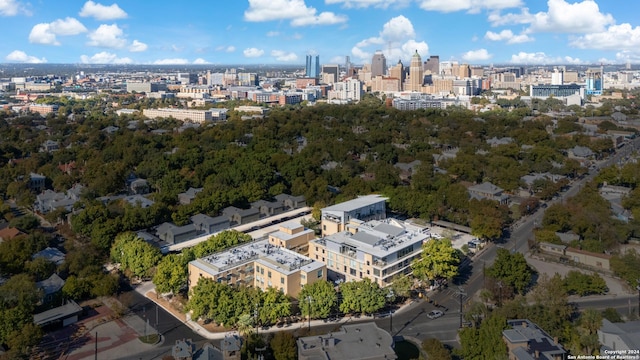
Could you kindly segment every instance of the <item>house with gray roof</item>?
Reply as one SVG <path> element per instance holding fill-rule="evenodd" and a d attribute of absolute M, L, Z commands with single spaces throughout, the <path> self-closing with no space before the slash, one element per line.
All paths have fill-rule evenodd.
<path fill-rule="evenodd" d="M 222 210 L 223 215 L 229 218 L 230 225 L 233 226 L 237 225 L 246 224 L 260 219 L 260 214 L 259 209 L 253 208 L 246 209 L 242 209 L 232 206 L 230 206 Z"/>
<path fill-rule="evenodd" d="M 164 241 L 170 244 L 175 244 L 192 239 L 201 234 L 196 228 L 195 224 L 189 224 L 182 226 L 178 226 L 174 224 L 170 223 L 164 223 L 157 227 L 156 234 L 160 240 Z"/>
<path fill-rule="evenodd" d="M 492 147 L 496 147 L 502 145 L 507 145 L 513 143 L 514 139 L 510 137 L 506 137 L 498 138 L 494 136 L 494 137 L 485 141 Z"/>
<path fill-rule="evenodd" d="M 318 360 L 322 359 L 341 360 L 386 360 L 398 358 L 393 348 L 394 344 L 392 336 L 387 332 L 381 329 L 373 322 L 352 324 L 342 326 L 339 331 L 333 332 L 326 335 L 301 337 L 297 339 L 298 357 L 299 360 Z"/>
<path fill-rule="evenodd" d="M 251 203 L 251 207 L 258 209 L 261 217 L 268 217 L 280 214 L 284 212 L 284 204 L 281 202 L 276 200 L 276 201 L 259 200 Z"/>
<path fill-rule="evenodd" d="M 509 359 L 516 360 L 560 360 L 565 359 L 567 352 L 558 342 L 558 338 L 553 338 L 537 325 L 526 319 L 516 319 L 514 320 L 507 320 L 507 324 L 510 328 L 503 331 L 503 339 L 507 346 Z"/>
<path fill-rule="evenodd" d="M 178 199 L 180 204 L 183 205 L 187 205 L 191 203 L 195 198 L 197 194 L 203 191 L 203 188 L 196 188 L 190 187 L 187 191 L 182 193 L 178 194 Z"/>
<path fill-rule="evenodd" d="M 52 247 L 48 247 L 32 255 L 32 259 L 34 259 L 42 257 L 48 261 L 52 262 L 58 266 L 64 262 L 66 255 L 56 248 Z"/>
<path fill-rule="evenodd" d="M 602 319 L 602 325 L 598 331 L 598 339 L 602 347 L 601 354 L 605 350 L 633 350 L 637 351 L 640 347 L 640 321 L 631 321 L 623 323 L 613 323 L 606 319 Z"/>
<path fill-rule="evenodd" d="M 575 147 L 569 150 L 568 151 L 568 155 L 570 158 L 585 159 L 593 157 L 594 155 L 593 151 L 587 147 L 581 146 L 576 145 Z"/>
<path fill-rule="evenodd" d="M 508 204 L 510 197 L 503 193 L 503 189 L 489 182 L 484 182 L 484 183 L 471 186 L 467 188 L 470 198 L 480 200 L 485 199 L 497 201 L 501 204 Z"/>
<path fill-rule="evenodd" d="M 211 217 L 207 215 L 203 214 L 195 214 L 190 219 L 194 225 L 197 231 L 207 234 L 211 234 L 225 230 L 230 228 L 230 221 L 228 216 L 224 216 Z"/>
<path fill-rule="evenodd" d="M 50 303 L 59 297 L 61 291 L 65 283 L 66 282 L 55 273 L 46 279 L 36 283 L 36 287 L 41 290 L 43 295 L 42 300 L 43 303 Z"/>
<path fill-rule="evenodd" d="M 275 196 L 275 200 L 281 203 L 283 207 L 283 211 L 288 211 L 298 209 L 307 206 L 305 197 L 303 195 L 295 196 L 287 194 L 280 194 Z"/>

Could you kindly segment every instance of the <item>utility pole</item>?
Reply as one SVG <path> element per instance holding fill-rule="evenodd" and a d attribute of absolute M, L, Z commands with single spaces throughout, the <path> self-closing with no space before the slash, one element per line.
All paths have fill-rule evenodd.
<path fill-rule="evenodd" d="M 458 291 L 457 293 L 459 297 L 459 320 L 460 324 L 459 327 L 462 328 L 463 324 L 463 296 L 465 296 L 467 295 L 463 288 L 462 287 L 458 287 Z"/>
<path fill-rule="evenodd" d="M 95 346 L 94 355 L 94 359 L 97 360 L 98 356 L 98 332 L 96 332 L 95 335 Z"/>

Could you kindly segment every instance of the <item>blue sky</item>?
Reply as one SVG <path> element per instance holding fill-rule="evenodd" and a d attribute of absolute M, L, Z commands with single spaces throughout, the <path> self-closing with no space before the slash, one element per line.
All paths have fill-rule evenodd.
<path fill-rule="evenodd" d="M 431 55 L 439 55 L 441 60 L 453 60 L 473 64 L 563 64 L 640 62 L 640 1 L 634 0 L 313 0 L 156 0 L 152 1 L 130 0 L 31 0 L 0 0 L 0 62 L 17 63 L 38 63 L 225 64 L 304 64 L 306 54 L 318 54 L 322 63 L 343 63 L 347 54 L 355 64 L 369 63 L 375 50 L 381 49 L 391 65 L 401 59 L 406 65 L 416 49 L 424 59 Z"/>

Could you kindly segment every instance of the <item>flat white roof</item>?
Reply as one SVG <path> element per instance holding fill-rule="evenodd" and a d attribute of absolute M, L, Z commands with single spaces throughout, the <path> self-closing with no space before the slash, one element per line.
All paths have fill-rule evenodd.
<path fill-rule="evenodd" d="M 339 211 L 348 212 L 378 203 L 386 201 L 388 198 L 375 194 L 370 195 L 362 196 L 357 198 L 327 207 L 322 209 L 322 211 Z"/>

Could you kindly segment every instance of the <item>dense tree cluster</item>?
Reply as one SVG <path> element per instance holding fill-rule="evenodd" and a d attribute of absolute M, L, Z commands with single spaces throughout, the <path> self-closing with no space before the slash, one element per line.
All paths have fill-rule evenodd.
<path fill-rule="evenodd" d="M 460 252 L 452 247 L 451 240 L 447 239 L 437 239 L 433 238 L 422 245 L 422 252 L 419 258 L 413 261 L 411 265 L 414 276 L 422 280 L 431 281 L 443 279 L 451 279 L 458 274 L 461 257 Z"/>

